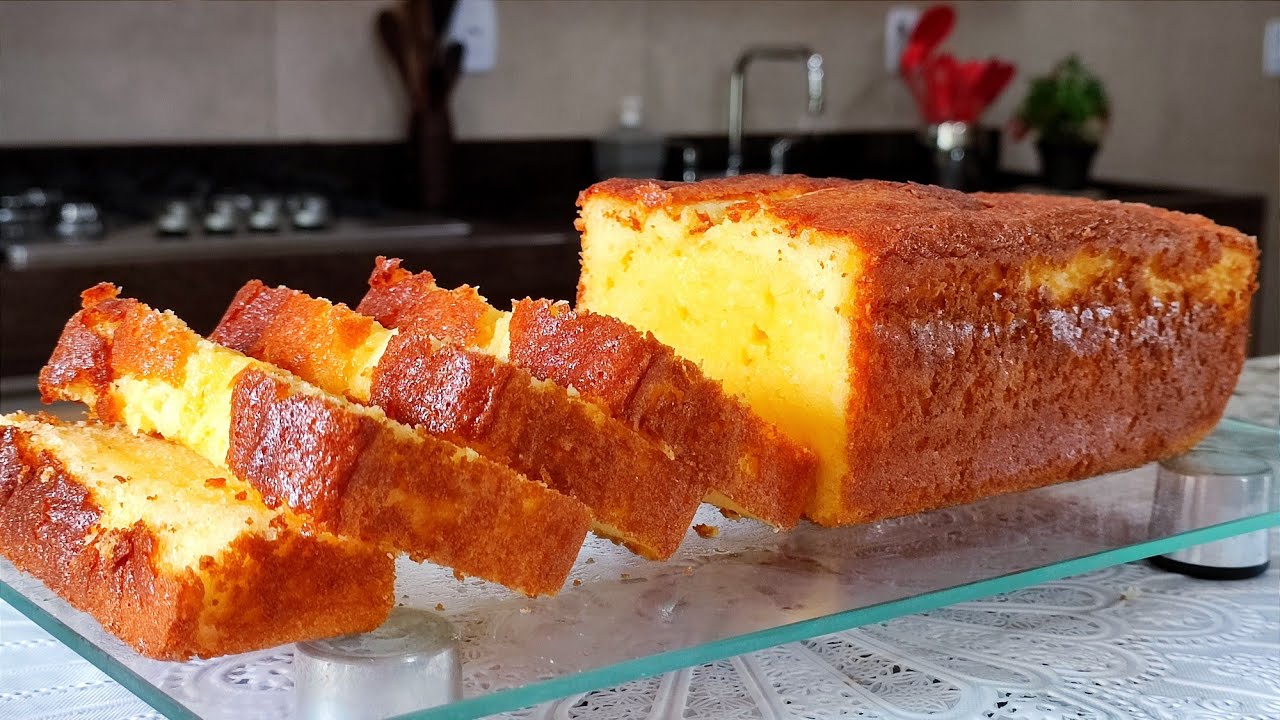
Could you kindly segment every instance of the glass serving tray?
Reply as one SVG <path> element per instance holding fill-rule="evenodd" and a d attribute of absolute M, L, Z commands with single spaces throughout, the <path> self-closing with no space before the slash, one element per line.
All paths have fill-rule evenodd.
<path fill-rule="evenodd" d="M 755 522 L 730 522 L 705 505 L 695 522 L 716 525 L 720 535 L 706 539 L 691 531 L 679 553 L 666 563 L 647 562 L 606 541 L 591 537 L 578 558 L 570 584 L 557 597 L 530 600 L 475 578 L 457 583 L 448 569 L 401 560 L 398 566 L 397 601 L 410 607 L 438 609 L 461 633 L 465 700 L 405 716 L 415 718 L 470 718 L 510 710 L 679 668 L 974 599 L 1280 524 L 1274 497 L 1271 511 L 1173 535 L 1152 534 L 1149 521 L 1155 508 L 1155 464 L 1142 468 L 990 499 L 968 505 L 858 526 L 827 530 L 806 523 L 789 533 L 775 533 Z M 180 663 L 157 662 L 139 656 L 30 577 L 0 559 L 0 596 L 159 711 L 173 718 L 287 718 L 295 715 L 291 646 L 221 658 Z M 1202 445 L 1265 457 L 1280 471 L 1280 431 L 1233 420 L 1224 420 Z"/>

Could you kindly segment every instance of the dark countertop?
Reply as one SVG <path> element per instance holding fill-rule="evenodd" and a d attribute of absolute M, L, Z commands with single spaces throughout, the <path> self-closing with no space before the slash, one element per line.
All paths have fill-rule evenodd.
<path fill-rule="evenodd" d="M 571 225 L 524 220 L 509 222 L 470 222 L 469 233 L 401 234 L 392 237 L 362 234 L 356 229 L 300 244 L 279 243 L 249 248 L 252 252 L 227 252 L 235 246 L 226 238 L 147 253 L 157 245 L 153 235 L 104 239 L 99 247 L 63 246 L 20 267 L 0 267 L 0 377 L 35 374 L 46 360 L 65 322 L 78 308 L 80 291 L 107 280 L 121 287 L 124 294 L 173 311 L 202 335 L 212 331 L 236 291 L 251 278 L 273 285 L 286 285 L 354 307 L 367 289 L 366 282 L 377 255 L 401 257 L 409 270 L 430 270 L 442 286 L 474 285 L 499 306 L 521 296 L 573 299 L 578 277 L 578 237 Z"/>
<path fill-rule="evenodd" d="M 472 222 L 449 218 L 431 218 L 391 223 L 344 219 L 323 230 L 301 232 L 255 233 L 243 232 L 227 236 L 198 234 L 180 238 L 159 237 L 150 224 L 140 223 L 110 232 L 98 240 L 77 243 L 47 242 L 13 245 L 4 249 L 4 268 L 14 272 L 37 270 L 139 263 L 194 262 L 232 258 L 287 257 L 331 253 L 356 252 L 372 248 L 385 254 L 464 247 L 501 249 L 508 246 L 560 244 L 577 240 L 571 224 L 557 229 L 548 221 L 501 223 L 486 221 Z"/>

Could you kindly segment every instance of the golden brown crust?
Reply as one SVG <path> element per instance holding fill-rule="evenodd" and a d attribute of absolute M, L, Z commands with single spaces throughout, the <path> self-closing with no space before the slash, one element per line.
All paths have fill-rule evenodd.
<path fill-rule="evenodd" d="M 347 377 L 350 356 L 376 327 L 376 321 L 352 311 L 324 318 L 324 310 L 330 303 L 307 297 L 284 288 L 269 288 L 257 280 L 251 280 L 238 292 L 209 339 L 214 342 L 276 365 L 333 394 L 347 395 Z M 273 324 L 274 319 L 280 316 L 310 318 L 317 322 L 300 322 L 287 325 Z M 312 350 L 316 348 L 340 348 L 344 351 L 339 355 Z"/>
<path fill-rule="evenodd" d="M 527 299 L 514 302 L 509 327 L 511 361 L 540 377 L 574 388 L 604 405 L 614 417 L 629 420 L 628 408 L 637 389 L 656 358 L 672 352 L 647 333 L 642 333 L 616 319 L 591 313 L 576 313 L 565 303 Z"/>
<path fill-rule="evenodd" d="M 214 342 L 237 350 L 247 355 L 253 356 L 260 351 L 263 340 L 262 336 L 271 318 L 288 298 L 285 294 L 275 293 L 259 280 L 254 279 L 246 283 L 236 294 L 209 339 Z"/>
<path fill-rule="evenodd" d="M 1161 262 L 1184 272 L 1213 263 L 1218 245 L 1226 245 L 1257 254 L 1256 243 L 1238 231 L 1216 225 L 1203 217 L 1137 204 L 1060 196 L 1007 193 L 964 193 L 932 186 L 871 180 L 815 179 L 802 176 L 769 177 L 752 175 L 692 183 L 615 179 L 593 185 L 579 195 L 579 206 L 591 199 L 604 199 L 672 212 L 702 204 L 728 203 L 735 212 L 763 211 L 793 228 L 793 233 L 812 229 L 851 243 L 874 261 L 944 261 L 981 255 L 989 265 L 1029 257 L 1066 259 L 1082 248 L 1097 245 L 1123 249 L 1129 254 L 1161 257 Z"/>
<path fill-rule="evenodd" d="M 289 532 L 273 540 L 257 535 L 245 535 L 235 541 L 215 571 L 207 571 L 203 583 L 220 594 L 216 613 L 206 608 L 205 619 L 216 627 L 219 633 L 213 640 L 199 639 L 202 648 L 193 654 L 204 656 L 231 654 L 307 640 L 371 631 L 382 624 L 394 603 L 394 559 L 385 551 L 375 546 L 345 540 L 316 543 L 315 536 Z"/>
<path fill-rule="evenodd" d="M 815 242 L 843 242 L 855 247 L 860 266 L 850 357 L 854 385 L 849 408 L 848 472 L 840 509 L 822 511 L 814 518 L 829 525 L 899 515 L 1132 466 L 1190 448 L 1219 418 L 1243 362 L 1248 298 L 1256 287 L 1257 249 L 1253 239 L 1200 217 L 1134 204 L 1035 195 L 963 193 L 931 187 L 887 182 L 745 177 L 679 186 L 618 179 L 591 187 L 579 199 L 621 202 L 638 214 L 660 211 L 675 214 L 690 206 L 728 202 L 728 218 L 760 213 Z M 1062 297 L 1026 277 L 1038 268 L 1069 266 L 1081 257 L 1104 268 Z M 1243 255 L 1249 279 L 1215 296 L 1211 269 L 1230 250 Z"/>
<path fill-rule="evenodd" d="M 745 175 L 741 176 L 711 179 L 693 183 L 642 179 L 613 178 L 593 185 L 579 194 L 578 206 L 595 197 L 605 197 L 622 202 L 633 203 L 652 209 L 667 209 L 709 203 L 774 200 L 796 196 L 833 186 L 847 181 L 811 178 L 801 175 L 768 176 Z"/>
<path fill-rule="evenodd" d="M 251 366 L 238 373 L 234 383 L 228 468 L 257 488 L 270 503 L 282 502 L 312 517 L 322 528 L 408 553 L 414 560 L 428 559 L 529 594 L 554 594 L 564 582 L 591 522 L 588 510 L 582 504 L 523 477 L 508 467 L 473 456 L 451 443 L 373 419 L 324 396 L 298 394 L 281 378 Z M 42 376 L 41 391 L 44 398 L 87 401 L 103 412 L 104 420 L 121 420 L 118 408 L 101 399 L 111 397 L 110 383 L 124 369 L 138 364 L 112 342 L 117 333 L 128 336 L 141 319 L 161 315 L 134 300 L 115 298 L 89 305 L 72 317 L 64 337 L 80 346 L 87 331 L 104 344 L 92 353 L 75 352 L 60 345 Z M 173 320 L 157 332 L 189 334 Z M 85 357 L 95 358 L 104 367 L 85 367 Z"/>
<path fill-rule="evenodd" d="M 388 416 L 472 448 L 586 504 L 600 524 L 638 553 L 653 558 L 667 558 L 677 549 L 707 488 L 704 475 L 664 454 L 658 446 L 558 386 L 537 381 L 529 373 L 487 354 L 441 342 L 412 327 L 393 336 L 374 369 L 369 401 L 386 411 Z M 243 290 L 238 298 L 243 312 L 228 315 L 213 335 L 214 340 L 257 337 L 251 348 L 259 359 L 279 365 L 336 392 L 350 391 L 341 378 L 353 351 L 369 339 L 371 327 L 360 333 L 330 333 L 325 329 L 374 322 L 346 308 L 286 288 L 256 289 L 255 297 L 274 311 L 259 311 Z"/>
<path fill-rule="evenodd" d="M 693 468 L 668 457 L 655 445 L 590 404 L 571 398 L 562 387 L 536 381 L 529 373 L 484 354 L 454 346 L 433 347 L 434 341 L 424 334 L 408 332 L 394 338 L 375 374 L 373 400 L 408 423 L 423 424 L 457 434 L 461 441 L 585 503 L 599 522 L 637 553 L 653 559 L 666 559 L 678 548 L 707 489 L 706 478 Z"/>
<path fill-rule="evenodd" d="M 900 515 L 1126 468 L 1187 450 L 1208 433 L 1220 417 L 1243 364 L 1246 333 L 1243 314 L 1231 319 L 1221 306 L 1205 303 L 1162 303 L 1142 293 L 1116 290 L 1141 284 L 1135 269 L 1125 273 L 1125 282 L 1096 286 L 1063 302 L 1041 292 L 1020 291 L 976 260 L 929 268 L 886 265 L 867 278 L 866 308 L 876 322 L 856 328 L 850 358 L 859 389 L 850 408 L 849 471 L 842 516 L 814 518 L 831 524 Z M 936 295 L 921 288 L 966 287 L 967 292 Z"/>
<path fill-rule="evenodd" d="M 249 368 L 237 377 L 229 468 L 259 488 L 269 505 L 275 499 L 314 517 L 321 525 L 365 541 L 387 543 L 418 560 L 428 559 L 454 568 L 462 573 L 491 579 L 531 595 L 556 593 L 566 578 L 589 525 L 589 514 L 580 503 L 525 479 L 511 469 L 479 458 L 460 458 L 458 448 L 442 441 L 408 442 L 370 418 L 348 413 L 319 398 L 294 395 L 281 381 Z M 399 496 L 404 502 L 388 502 Z"/>
<path fill-rule="evenodd" d="M 502 410 L 504 396 L 509 393 L 530 392 L 526 378 L 515 377 L 515 368 L 490 356 L 451 345 L 440 346 L 431 336 L 418 332 L 410 331 L 397 334 L 389 343 L 374 373 L 370 401 L 387 412 L 389 416 L 411 425 L 424 427 L 433 433 L 446 435 L 472 446 L 490 436 Z M 509 463 L 506 452 L 487 447 L 481 450 L 498 460 Z M 530 477 L 538 478 L 552 470 L 516 467 Z M 539 418 L 522 418 L 522 422 L 539 423 Z M 562 441 L 572 443 L 576 439 L 570 435 Z M 552 488 L 563 483 L 551 482 Z"/>
<path fill-rule="evenodd" d="M 259 536 L 241 536 L 218 561 L 210 557 L 203 581 L 190 569 L 176 575 L 156 569 L 157 536 L 142 521 L 127 530 L 114 529 L 91 534 L 102 513 L 83 483 L 58 460 L 18 427 L 0 427 L 0 551 L 20 569 L 37 577 L 74 606 L 93 615 L 105 628 L 150 658 L 174 660 L 238 653 L 298 641 L 371 630 L 381 624 L 391 607 L 394 576 L 393 561 L 383 552 L 347 541 L 324 540 L 287 531 L 274 542 Z M 205 590 L 221 593 L 217 607 L 206 606 Z"/>
<path fill-rule="evenodd" d="M 812 454 L 777 431 L 693 364 L 653 337 L 615 319 L 543 300 L 515 302 L 510 324 L 510 354 L 513 362 L 540 377 L 577 390 L 600 401 L 617 418 L 672 447 L 679 456 L 710 474 L 711 487 L 748 514 L 784 529 L 796 524 L 814 490 L 817 463 Z"/>
<path fill-rule="evenodd" d="M 440 340 L 467 346 L 483 346 L 488 344 L 498 312 L 472 287 L 463 286 L 450 293 L 431 292 L 436 286 L 433 276 L 427 272 L 412 274 L 400 267 L 400 259 L 389 259 L 379 255 L 369 281 L 369 290 L 356 309 L 358 313 L 371 317 L 385 327 L 406 330 L 414 329 L 415 318 L 427 317 L 432 319 L 430 327 L 423 330 Z"/>

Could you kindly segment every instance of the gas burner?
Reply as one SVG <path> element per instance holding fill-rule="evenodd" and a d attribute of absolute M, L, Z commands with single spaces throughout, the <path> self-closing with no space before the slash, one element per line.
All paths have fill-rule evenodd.
<path fill-rule="evenodd" d="M 26 243 L 59 242 L 76 243 L 101 239 L 105 231 L 103 216 L 97 204 L 86 200 L 64 200 L 61 191 L 38 188 L 31 188 L 20 193 L 0 196 L 0 241 L 7 245 Z"/>
<path fill-rule="evenodd" d="M 281 229 L 282 223 L 282 213 L 283 201 L 277 196 L 261 196 L 256 199 L 254 206 L 247 219 L 248 228 L 255 232 L 275 232 Z"/>
<path fill-rule="evenodd" d="M 79 242 L 101 239 L 105 229 L 102 217 L 97 205 L 91 202 L 77 201 L 63 203 L 59 205 L 53 231 L 55 238 L 64 242 Z"/>
<path fill-rule="evenodd" d="M 56 202 L 61 198 L 60 194 L 52 193 L 40 188 L 32 188 L 20 193 L 0 196 L 0 242 L 9 243 L 28 241 L 38 241 L 44 239 L 51 203 Z"/>
<path fill-rule="evenodd" d="M 162 236 L 185 236 L 191 232 L 192 219 L 194 214 L 193 201 L 176 199 L 166 201 L 155 221 L 158 234 Z"/>
<path fill-rule="evenodd" d="M 301 193 L 284 196 L 272 194 L 251 195 L 243 193 L 216 194 L 205 202 L 193 199 L 176 198 L 166 202 L 154 221 L 157 234 L 164 237 L 181 238 L 199 234 L 206 236 L 232 236 L 246 231 L 256 233 L 272 233 L 289 229 L 297 231 L 316 231 L 332 227 L 335 218 L 329 197 L 314 193 Z"/>
<path fill-rule="evenodd" d="M 330 225 L 332 221 L 332 215 L 331 206 L 327 198 L 321 195 L 312 193 L 307 193 L 290 197 L 286 202 L 294 228 L 300 230 L 315 230 L 322 229 Z"/>

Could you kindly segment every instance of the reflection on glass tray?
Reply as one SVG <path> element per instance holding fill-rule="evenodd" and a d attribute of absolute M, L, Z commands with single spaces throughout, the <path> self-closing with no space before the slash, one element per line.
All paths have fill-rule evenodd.
<path fill-rule="evenodd" d="M 1279 524 L 1277 510 L 1171 536 L 1153 535 L 1148 527 L 1154 504 L 1155 464 L 1143 468 L 986 500 L 968 505 L 861 526 L 827 530 L 806 524 L 789 533 L 775 533 L 754 522 L 730 522 L 705 505 L 695 522 L 717 525 L 719 537 L 703 538 L 691 531 L 678 555 L 666 563 L 647 562 L 599 538 L 589 538 L 571 576 L 582 584 L 566 587 L 558 597 L 530 600 L 480 580 L 455 581 L 450 570 L 403 560 L 398 565 L 397 602 L 430 610 L 439 604 L 461 632 L 465 701 L 411 715 L 416 718 L 470 718 L 508 710 L 754 650 L 944 606 Z M 38 583 L 0 559 L 0 599 L 4 599 L 166 715 L 182 718 L 280 718 L 294 715 L 291 647 L 189 663 L 165 663 L 140 657 Z M 1280 433 L 1273 429 L 1225 419 L 1204 444 L 1264 456 L 1280 470 Z"/>

